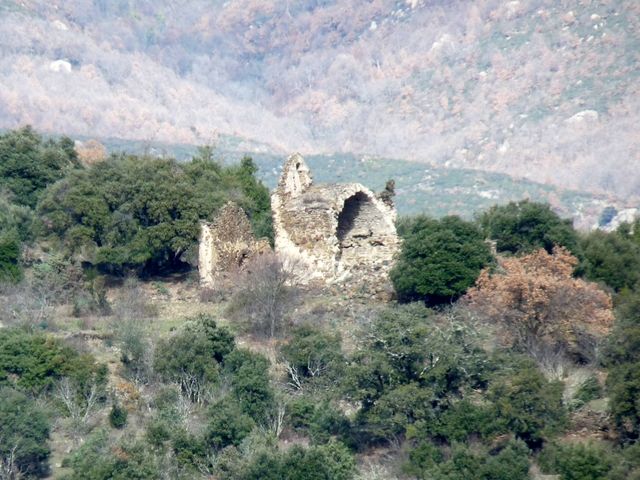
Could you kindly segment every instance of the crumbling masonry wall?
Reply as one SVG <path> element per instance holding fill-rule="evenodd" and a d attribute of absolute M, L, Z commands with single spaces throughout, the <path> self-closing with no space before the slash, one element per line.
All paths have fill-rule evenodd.
<path fill-rule="evenodd" d="M 286 257 L 294 259 L 299 271 L 298 276 L 307 282 L 346 283 L 355 288 L 364 288 L 369 291 L 384 290 L 388 283 L 388 274 L 399 246 L 395 226 L 396 212 L 392 202 L 387 199 L 383 200 L 359 183 L 314 185 L 308 168 L 300 154 L 295 154 L 286 161 L 280 181 L 272 196 L 276 252 Z"/>
<path fill-rule="evenodd" d="M 255 240 L 249 220 L 243 209 L 233 202 L 229 202 L 221 208 L 213 222 L 202 222 L 199 246 L 199 273 L 201 286 L 208 288 L 213 288 L 220 285 L 228 277 L 242 268 L 254 256 L 270 250 L 270 245 L 266 239 Z"/>

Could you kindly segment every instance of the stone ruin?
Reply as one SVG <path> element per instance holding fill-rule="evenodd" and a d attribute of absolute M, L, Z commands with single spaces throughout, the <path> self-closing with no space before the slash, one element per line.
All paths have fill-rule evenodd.
<path fill-rule="evenodd" d="M 276 251 L 294 271 L 296 279 L 304 284 L 337 284 L 356 292 L 387 295 L 389 289 L 388 274 L 400 245 L 395 226 L 396 212 L 389 190 L 377 195 L 359 183 L 314 185 L 310 172 L 301 155 L 295 154 L 287 159 L 278 185 L 271 197 Z M 221 209 L 214 222 L 202 224 L 199 252 L 199 272 L 202 287 L 214 288 L 222 280 L 243 267 L 249 259 L 270 249 L 267 239 L 255 240 L 246 213 L 238 206 L 230 201 Z"/>
<path fill-rule="evenodd" d="M 359 183 L 314 185 L 310 172 L 301 155 L 295 153 L 286 161 L 279 183 L 272 195 L 273 222 L 275 234 L 275 250 L 286 258 L 293 259 L 299 275 L 306 282 L 337 283 L 373 293 L 384 291 L 388 285 L 388 274 L 400 245 L 395 226 L 396 211 L 388 191 L 378 196 Z"/>
<path fill-rule="evenodd" d="M 241 270 L 248 261 L 256 255 L 269 251 L 271 247 L 267 239 L 256 240 L 253 234 L 249 220 L 243 209 L 233 202 L 228 202 L 221 208 L 213 222 L 202 222 L 201 229 L 198 263 L 199 267 L 200 285 L 206 288 L 213 288 L 218 286 L 235 273 Z"/>

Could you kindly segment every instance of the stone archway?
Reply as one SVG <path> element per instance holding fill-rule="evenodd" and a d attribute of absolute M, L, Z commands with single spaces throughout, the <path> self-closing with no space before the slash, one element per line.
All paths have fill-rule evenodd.
<path fill-rule="evenodd" d="M 376 245 L 385 236 L 396 232 L 391 232 L 383 212 L 380 211 L 372 199 L 364 192 L 360 191 L 345 200 L 343 207 L 338 216 L 336 235 L 338 243 L 338 251 L 335 259 L 346 265 L 359 263 L 362 259 L 372 255 Z"/>

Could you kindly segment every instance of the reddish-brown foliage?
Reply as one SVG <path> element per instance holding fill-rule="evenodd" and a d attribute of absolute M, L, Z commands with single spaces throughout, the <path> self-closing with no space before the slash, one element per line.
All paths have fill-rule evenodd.
<path fill-rule="evenodd" d="M 500 259 L 498 272 L 492 274 L 487 270 L 482 272 L 475 285 L 468 293 L 465 298 L 486 320 L 502 328 L 502 339 L 508 344 L 526 347 L 543 344 L 563 347 L 574 353 L 578 353 L 579 346 L 585 339 L 596 341 L 607 334 L 614 320 L 611 298 L 594 283 L 574 278 L 572 274 L 578 260 L 565 249 L 556 247 L 551 255 L 542 249 L 525 256 Z"/>

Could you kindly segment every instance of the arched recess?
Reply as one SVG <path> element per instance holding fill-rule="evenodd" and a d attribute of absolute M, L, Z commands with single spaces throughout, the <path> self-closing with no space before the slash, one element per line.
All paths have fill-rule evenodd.
<path fill-rule="evenodd" d="M 379 240 L 390 233 L 388 224 L 383 213 L 377 207 L 369 196 L 363 192 L 359 192 L 346 199 L 342 209 L 338 216 L 338 223 L 336 233 L 339 248 L 336 259 L 346 263 L 357 262 L 359 258 L 366 257 Z"/>

